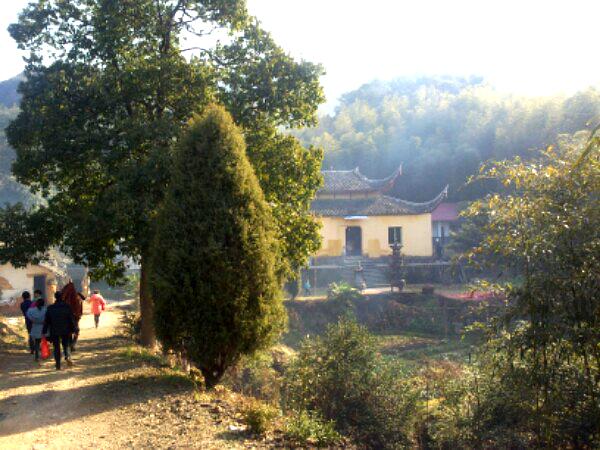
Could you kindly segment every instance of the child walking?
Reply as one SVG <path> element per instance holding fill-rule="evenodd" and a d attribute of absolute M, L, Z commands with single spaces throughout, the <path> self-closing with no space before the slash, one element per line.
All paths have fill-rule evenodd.
<path fill-rule="evenodd" d="M 105 310 L 106 306 L 106 302 L 98 290 L 94 290 L 92 295 L 89 300 L 91 304 L 92 313 L 94 316 L 95 327 L 98 329 L 101 312 Z"/>

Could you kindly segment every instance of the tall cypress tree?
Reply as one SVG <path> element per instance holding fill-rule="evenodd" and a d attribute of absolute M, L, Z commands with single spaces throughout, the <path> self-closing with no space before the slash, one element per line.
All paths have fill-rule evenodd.
<path fill-rule="evenodd" d="M 285 316 L 277 276 L 278 247 L 273 219 L 253 169 L 246 156 L 244 138 L 229 114 L 221 106 L 211 106 L 200 116 L 194 116 L 175 149 L 172 179 L 159 218 L 152 262 L 152 284 L 156 310 L 155 319 L 157 335 L 165 347 L 186 355 L 203 373 L 208 388 L 219 382 L 225 370 L 242 356 L 269 345 L 284 326 Z"/>

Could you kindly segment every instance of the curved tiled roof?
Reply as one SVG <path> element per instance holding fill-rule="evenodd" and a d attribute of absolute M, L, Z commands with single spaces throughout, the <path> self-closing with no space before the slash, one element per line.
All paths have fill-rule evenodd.
<path fill-rule="evenodd" d="M 434 210 L 447 196 L 447 187 L 440 194 L 430 201 L 421 203 L 412 202 L 384 195 L 380 195 L 368 198 L 352 199 L 343 198 L 339 199 L 318 199 L 314 200 L 311 206 L 311 210 L 318 216 L 340 217 L 349 216 L 366 216 L 389 215 L 408 215 L 428 213 Z"/>
<path fill-rule="evenodd" d="M 323 187 L 319 190 L 319 194 L 330 194 L 351 193 L 383 192 L 393 187 L 393 183 L 402 172 L 402 166 L 400 166 L 388 177 L 381 179 L 370 179 L 360 173 L 358 167 L 353 170 L 336 170 L 322 171 L 324 182 Z"/>

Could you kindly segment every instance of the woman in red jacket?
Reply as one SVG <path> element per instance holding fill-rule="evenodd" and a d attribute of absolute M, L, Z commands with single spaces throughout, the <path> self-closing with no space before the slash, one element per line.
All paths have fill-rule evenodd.
<path fill-rule="evenodd" d="M 100 294 L 98 290 L 94 290 L 92 295 L 89 300 L 91 304 L 92 313 L 94 316 L 95 327 L 98 328 L 99 324 L 99 319 L 102 311 L 104 311 L 106 307 L 106 302 Z"/>

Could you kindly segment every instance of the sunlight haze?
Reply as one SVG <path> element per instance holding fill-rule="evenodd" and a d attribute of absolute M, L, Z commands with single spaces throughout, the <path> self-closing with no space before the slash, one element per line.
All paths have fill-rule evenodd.
<path fill-rule="evenodd" d="M 0 448 L 79 450 L 83 448 L 361 448 L 367 450 L 416 449 L 600 449 L 600 63 L 597 55 L 599 0 L 0 0 Z M 20 52 L 7 31 L 10 23 L 21 48 Z"/>
<path fill-rule="evenodd" d="M 599 82 L 599 64 L 590 51 L 596 39 L 596 20 L 600 5 L 593 1 L 527 1 L 480 2 L 463 0 L 452 2 L 428 0 L 416 2 L 377 0 L 369 2 L 330 0 L 248 0 L 249 9 L 274 36 L 277 42 L 294 56 L 323 64 L 328 74 L 323 79 L 329 109 L 340 95 L 374 79 L 386 80 L 396 77 L 428 74 L 461 75 L 480 75 L 500 90 L 531 95 L 542 95 L 562 92 L 571 93 Z M 6 29 L 17 17 L 18 11 L 27 4 L 27 0 L 13 0 L 0 5 L 2 33 L 0 37 L 3 64 L 0 68 L 0 79 L 6 79 L 22 71 L 23 64 Z"/>

